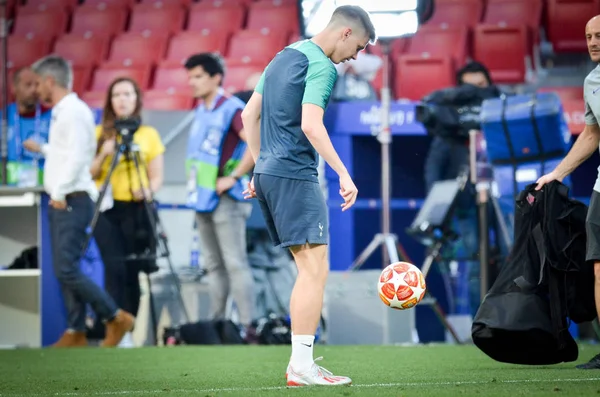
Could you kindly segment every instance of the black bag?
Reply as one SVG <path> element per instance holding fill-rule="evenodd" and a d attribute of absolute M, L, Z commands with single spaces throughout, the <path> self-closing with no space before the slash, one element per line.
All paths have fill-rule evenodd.
<path fill-rule="evenodd" d="M 231 320 L 216 320 L 214 321 L 201 321 L 183 325 L 179 328 L 178 337 L 179 341 L 189 345 L 194 345 L 243 344 L 244 342 L 241 336 L 240 330 Z"/>
<path fill-rule="evenodd" d="M 587 208 L 584 204 L 568 197 L 568 187 L 557 181 L 545 185 L 540 191 L 535 191 L 536 184 L 529 185 L 517 196 L 515 214 L 515 242 L 507 261 L 477 312 L 472 327 L 472 338 L 475 345 L 492 359 L 502 362 L 518 364 L 543 365 L 575 361 L 578 357 L 578 347 L 568 330 L 569 320 L 579 323 L 593 320 L 596 316 L 593 265 L 585 260 L 586 244 L 585 223 Z"/>

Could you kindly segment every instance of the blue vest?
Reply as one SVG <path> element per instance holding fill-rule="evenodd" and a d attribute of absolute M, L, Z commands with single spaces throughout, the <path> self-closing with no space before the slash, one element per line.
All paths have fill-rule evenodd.
<path fill-rule="evenodd" d="M 245 104 L 236 97 L 229 97 L 215 109 L 208 109 L 202 104 L 197 107 L 194 121 L 190 130 L 186 160 L 186 174 L 188 182 L 188 196 L 187 205 L 199 212 L 211 212 L 216 208 L 219 202 L 219 197 L 216 192 L 216 182 L 219 172 L 224 141 L 236 112 L 244 108 Z M 247 147 L 246 142 L 240 141 L 236 147 L 232 157 L 227 160 L 224 169 L 224 176 L 231 174 L 241 159 Z M 248 179 L 245 175 L 226 193 L 235 200 L 243 201 L 243 192 L 247 185 Z M 219 102 L 220 95 L 215 98 L 215 103 Z"/>

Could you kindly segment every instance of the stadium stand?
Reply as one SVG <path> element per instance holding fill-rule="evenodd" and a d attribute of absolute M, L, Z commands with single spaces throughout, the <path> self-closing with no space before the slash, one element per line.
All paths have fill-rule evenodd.
<path fill-rule="evenodd" d="M 193 101 L 183 100 L 182 90 L 187 90 L 187 80 L 182 64 L 190 54 L 203 51 L 221 52 L 227 63 L 227 75 L 223 84 L 228 91 L 243 90 L 246 78 L 263 69 L 274 55 L 286 45 L 298 39 L 300 31 L 297 2 L 293 0 L 33 0 L 20 1 L 11 0 L 9 6 L 12 23 L 9 42 L 9 67 L 13 70 L 51 52 L 63 55 L 73 63 L 75 70 L 75 90 L 92 101 L 96 94 L 104 90 L 112 78 L 122 74 L 134 77 L 144 90 L 151 90 L 152 105 L 189 109 Z M 454 84 L 454 73 L 465 61 L 473 59 L 483 63 L 489 68 L 496 83 L 513 87 L 526 87 L 536 76 L 540 47 L 547 43 L 555 53 L 585 53 L 587 47 L 580 28 L 590 16 L 600 13 L 600 0 L 437 0 L 434 16 L 412 38 L 396 39 L 390 45 L 391 88 L 395 99 L 418 100 L 433 90 Z M 581 99 L 581 92 L 567 88 L 546 88 L 556 91 L 567 104 L 565 108 L 575 108 Z M 368 48 L 370 54 L 382 55 L 381 44 Z M 382 85 L 382 73 L 372 82 L 377 91 Z"/>

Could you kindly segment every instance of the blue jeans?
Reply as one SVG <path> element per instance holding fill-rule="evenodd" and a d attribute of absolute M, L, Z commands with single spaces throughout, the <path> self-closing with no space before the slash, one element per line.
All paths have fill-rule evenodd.
<path fill-rule="evenodd" d="M 61 287 L 64 302 L 67 312 L 67 324 L 70 329 L 81 332 L 85 331 L 86 304 L 90 304 L 93 309 L 101 320 L 109 321 L 114 317 L 118 309 L 110 296 L 100 287 L 85 275 L 80 268 L 81 253 L 87 236 L 86 230 L 93 216 L 94 203 L 86 193 L 78 193 L 67 198 L 67 208 L 63 210 L 49 208 L 50 233 L 52 252 L 53 269 Z"/>

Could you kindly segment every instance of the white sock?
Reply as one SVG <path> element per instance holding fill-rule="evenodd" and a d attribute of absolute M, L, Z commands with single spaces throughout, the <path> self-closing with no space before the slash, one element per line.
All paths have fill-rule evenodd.
<path fill-rule="evenodd" d="M 301 374 L 309 370 L 313 364 L 314 360 L 313 357 L 314 335 L 292 335 L 292 354 L 290 364 L 294 371 Z"/>

